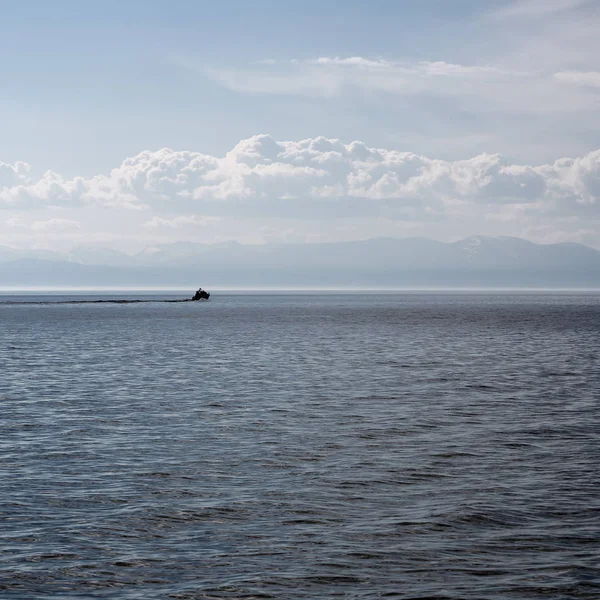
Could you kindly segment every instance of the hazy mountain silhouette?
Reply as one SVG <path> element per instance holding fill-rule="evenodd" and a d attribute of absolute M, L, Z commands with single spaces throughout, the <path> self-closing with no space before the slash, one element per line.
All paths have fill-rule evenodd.
<path fill-rule="evenodd" d="M 427 287 L 600 287 L 600 251 L 578 244 L 568 243 L 540 245 L 519 238 L 478 236 L 451 243 L 443 243 L 424 238 L 379 238 L 361 241 L 334 243 L 244 245 L 234 242 L 217 244 L 183 243 L 155 245 L 133 255 L 108 249 L 82 247 L 65 254 L 41 251 L 22 251 L 0 247 L 0 286 L 132 286 L 220 287 L 380 287 L 384 288 Z"/>

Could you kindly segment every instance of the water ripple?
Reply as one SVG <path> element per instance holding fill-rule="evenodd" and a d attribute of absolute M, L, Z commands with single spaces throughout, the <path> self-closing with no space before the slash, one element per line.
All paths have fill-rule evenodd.
<path fill-rule="evenodd" d="M 600 598 L 599 404 L 600 394 L 600 297 L 591 295 L 409 295 L 215 296 L 209 304 L 177 303 L 0 305 L 0 431 L 0 598 L 26 600 L 53 598 L 185 599 L 262 598 L 375 598 L 484 600 L 573 599 Z"/>

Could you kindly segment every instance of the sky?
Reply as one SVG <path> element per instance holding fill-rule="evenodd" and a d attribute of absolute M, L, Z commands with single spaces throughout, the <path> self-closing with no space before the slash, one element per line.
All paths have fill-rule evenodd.
<path fill-rule="evenodd" d="M 579 242 L 600 249 L 600 37 L 600 2 L 596 0 L 467 0 L 276 1 L 198 0 L 140 1 L 0 0 L 0 246 L 65 250 L 80 246 L 103 246 L 133 252 L 154 244 L 187 241 L 212 243 L 234 240 L 244 243 L 341 241 L 379 237 L 428 237 L 446 242 L 474 235 L 516 236 L 542 243 Z"/>

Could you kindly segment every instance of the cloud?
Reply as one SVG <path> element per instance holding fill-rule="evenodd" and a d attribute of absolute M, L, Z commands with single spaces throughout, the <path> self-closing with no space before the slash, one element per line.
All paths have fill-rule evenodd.
<path fill-rule="evenodd" d="M 199 71 L 226 87 L 237 92 L 259 94 L 264 93 L 282 95 L 298 94 L 316 97 L 330 97 L 338 95 L 349 89 L 356 89 L 382 92 L 399 95 L 416 94 L 435 87 L 438 92 L 445 90 L 464 93 L 463 82 L 476 80 L 489 81 L 504 80 L 510 76 L 519 76 L 488 65 L 463 65 L 440 61 L 400 62 L 354 56 L 350 57 L 322 57 L 306 61 L 294 60 L 287 61 L 267 60 L 241 68 L 223 68 L 199 67 L 190 61 L 179 61 L 179 65 Z"/>
<path fill-rule="evenodd" d="M 192 226 L 196 227 L 201 226 L 201 227 L 218 223 L 221 219 L 217 217 L 199 217 L 195 215 L 182 215 L 169 219 L 157 216 L 155 216 L 149 221 L 145 222 L 142 226 L 148 229 L 178 229 Z"/>
<path fill-rule="evenodd" d="M 336 57 L 321 57 L 313 60 L 303 61 L 306 64 L 312 64 L 330 66 L 349 66 L 370 69 L 388 69 L 393 67 L 394 63 L 386 60 L 380 59 L 373 60 L 357 56 L 344 58 Z M 302 62 L 295 60 L 293 61 L 288 61 L 294 64 L 299 64 Z M 271 64 L 277 64 L 277 61 L 272 61 Z"/>
<path fill-rule="evenodd" d="M 39 232 L 43 233 L 48 232 L 66 232 L 81 229 L 81 225 L 80 222 L 74 220 L 61 218 L 56 218 L 40 221 L 35 221 L 31 223 L 24 223 L 18 218 L 14 217 L 6 221 L 7 225 L 12 228 L 20 228 L 29 230 L 35 232 Z"/>
<path fill-rule="evenodd" d="M 551 164 L 537 165 L 511 164 L 497 154 L 482 154 L 466 160 L 446 161 L 409 152 L 370 147 L 359 141 L 346 144 L 339 140 L 322 137 L 280 142 L 267 135 L 258 135 L 241 141 L 223 157 L 168 149 L 146 151 L 127 159 L 107 175 L 67 180 L 55 174 L 45 174 L 40 180 L 0 188 L 0 206 L 14 210 L 54 206 L 98 206 L 107 208 L 153 210 L 162 215 L 146 221 L 146 229 L 207 224 L 214 217 L 310 218 L 366 217 L 423 221 L 441 219 L 448 213 L 474 206 L 522 205 L 545 214 L 584 214 L 600 218 L 600 150 L 575 158 L 563 158 Z M 38 227 L 57 227 L 70 224 L 59 218 Z M 21 172 L 30 172 L 21 165 Z"/>
<path fill-rule="evenodd" d="M 501 8 L 491 11 L 491 15 L 498 18 L 533 18 L 557 13 L 572 10 L 589 3 L 594 0 L 518 0 L 509 3 Z"/>
<path fill-rule="evenodd" d="M 565 71 L 563 72 L 559 72 L 554 75 L 555 79 L 561 82 L 581 86 L 600 89 L 600 72 L 594 71 L 580 72 L 582 71 Z"/>
<path fill-rule="evenodd" d="M 29 180 L 30 169 L 30 165 L 22 161 L 18 161 L 13 165 L 0 162 L 0 190 L 4 187 L 10 187 L 25 183 Z"/>
<path fill-rule="evenodd" d="M 523 51 L 511 61 L 501 60 L 502 67 L 492 64 L 461 64 L 445 61 L 395 61 L 357 56 L 343 57 L 322 57 L 310 60 L 264 61 L 241 66 L 211 67 L 193 64 L 190 60 L 178 62 L 183 66 L 210 78 L 225 88 L 241 94 L 303 97 L 311 99 L 326 99 L 333 104 L 340 98 L 351 104 L 358 98 L 369 103 L 376 94 L 378 102 L 389 102 L 388 109 L 404 118 L 404 111 L 414 111 L 413 103 L 418 102 L 441 123 L 447 123 L 449 119 L 464 120 L 465 115 L 481 119 L 485 117 L 495 119 L 500 127 L 507 119 L 507 115 L 528 115 L 534 124 L 545 113 L 551 113 L 557 126 L 561 117 L 571 121 L 573 115 L 581 116 L 586 112 L 596 112 L 598 108 L 597 98 L 582 86 L 567 86 L 554 73 L 567 70 L 563 63 L 543 65 L 540 61 L 527 64 L 531 52 Z M 580 41 L 564 45 L 574 49 Z M 544 58 L 549 60 L 550 52 L 543 52 Z"/>
<path fill-rule="evenodd" d="M 40 208 L 56 206 L 73 206 L 78 205 L 85 200 L 86 181 L 79 177 L 67 181 L 59 175 L 48 170 L 38 181 L 32 181 L 29 175 L 30 167 L 27 163 L 18 162 L 13 165 L 4 165 L 5 180 L 0 182 L 0 207 L 11 208 Z M 12 184 L 6 181 L 11 174 L 11 168 L 13 180 Z"/>
<path fill-rule="evenodd" d="M 503 75 L 507 73 L 495 67 L 489 66 L 468 66 L 440 61 L 421 61 L 412 63 L 404 62 L 397 62 L 381 59 L 374 60 L 356 56 L 347 58 L 335 57 L 321 57 L 313 60 L 303 61 L 289 61 L 288 64 L 303 65 L 316 65 L 326 67 L 358 68 L 367 71 L 384 71 L 407 75 L 415 75 L 436 77 L 443 76 L 460 76 L 470 77 L 490 75 Z"/>

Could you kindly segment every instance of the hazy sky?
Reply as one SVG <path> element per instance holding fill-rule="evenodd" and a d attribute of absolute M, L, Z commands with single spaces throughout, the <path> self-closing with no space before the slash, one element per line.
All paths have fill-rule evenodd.
<path fill-rule="evenodd" d="M 90 243 L 134 250 L 155 242 L 239 240 L 243 242 L 348 240 L 379 236 L 426 236 L 446 241 L 474 234 L 513 235 L 541 242 L 578 241 L 600 248 L 600 4 L 599 0 L 373 0 L 315 1 L 89 0 L 0 0 L 0 208 L 1 245 L 65 249 Z"/>

